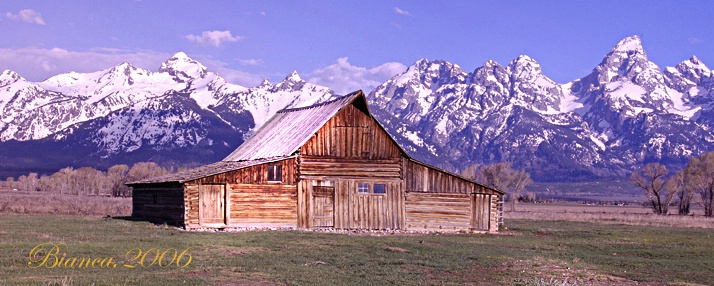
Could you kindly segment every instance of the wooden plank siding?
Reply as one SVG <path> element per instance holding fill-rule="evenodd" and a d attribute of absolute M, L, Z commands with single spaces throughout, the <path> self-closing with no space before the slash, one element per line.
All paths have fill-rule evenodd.
<path fill-rule="evenodd" d="M 401 153 L 400 149 L 374 118 L 367 114 L 366 108 L 359 108 L 354 105 L 348 105 L 327 121 L 300 149 L 303 156 L 315 156 L 325 158 L 360 158 L 372 160 L 387 159 L 396 159 L 400 158 Z"/>
<path fill-rule="evenodd" d="M 265 163 L 215 175 L 205 177 L 185 183 L 190 184 L 225 184 L 229 183 L 240 184 L 275 184 L 275 182 L 268 182 L 268 167 L 277 164 L 282 166 L 282 180 L 281 184 L 296 185 L 297 180 L 296 175 L 297 162 L 296 158 L 292 158 L 270 163 Z"/>
<path fill-rule="evenodd" d="M 183 187 L 179 184 L 143 184 L 134 186 L 132 197 L 132 217 L 135 218 L 149 221 L 155 223 L 166 223 L 171 225 L 184 226 L 184 207 Z"/>
<path fill-rule="evenodd" d="M 387 133 L 368 113 L 365 106 L 358 106 L 353 104 L 345 107 L 329 120 L 301 147 L 298 159 L 298 176 L 301 181 L 298 187 L 298 226 L 307 228 L 323 226 L 331 221 L 325 216 L 331 215 L 323 195 L 317 193 L 326 191 L 318 182 L 332 182 L 334 193 L 332 214 L 334 227 L 341 229 L 402 229 L 404 225 L 404 199 L 402 183 L 402 165 L 400 149 Z M 370 193 L 364 194 L 358 193 L 357 188 L 358 183 L 369 183 Z M 374 184 L 384 184 L 386 193 L 381 195 L 372 193 Z"/>
<path fill-rule="evenodd" d="M 225 187 L 227 202 L 224 209 L 226 213 L 225 220 L 221 227 L 250 226 L 268 226 L 295 227 L 297 220 L 297 158 L 292 158 L 284 160 L 261 164 L 223 173 L 205 177 L 184 183 L 185 187 L 184 195 L 186 224 L 187 228 L 214 227 L 219 227 L 213 220 L 205 222 L 201 220 L 199 194 L 200 186 L 219 184 Z M 277 165 L 282 166 L 282 182 L 268 182 L 268 166 Z"/>
<path fill-rule="evenodd" d="M 478 193 L 494 195 L 500 195 L 494 190 L 448 173 L 442 170 L 404 158 L 402 163 L 405 167 L 405 176 L 406 192 L 452 193 L 456 193 L 467 194 Z"/>
<path fill-rule="evenodd" d="M 472 219 L 471 199 L 470 195 L 462 194 L 430 193 L 407 193 L 406 198 L 406 229 L 411 230 L 438 231 L 471 231 Z"/>
<path fill-rule="evenodd" d="M 393 159 L 371 160 L 348 158 L 327 158 L 312 156 L 301 156 L 300 160 L 299 175 L 300 179 L 326 179 L 330 178 L 355 179 L 373 178 L 394 179 L 400 178 L 401 174 L 401 167 L 399 159 Z"/>
<path fill-rule="evenodd" d="M 405 166 L 404 179 L 406 198 L 406 228 L 416 230 L 497 231 L 497 223 L 498 217 L 497 204 L 500 194 L 494 190 L 459 177 L 442 170 L 404 158 L 402 165 Z"/>
<path fill-rule="evenodd" d="M 404 197 L 401 186 L 401 182 L 397 181 L 376 181 L 354 180 L 341 180 L 337 182 L 335 200 L 335 228 L 346 229 L 403 229 L 404 221 Z M 365 194 L 357 192 L 357 184 L 364 183 L 369 184 L 370 192 Z M 376 194 L 372 193 L 374 184 L 385 184 L 385 194 Z"/>
<path fill-rule="evenodd" d="M 266 185 L 244 184 L 229 184 L 230 194 L 230 212 L 229 225 L 252 226 L 267 226 L 296 227 L 297 217 L 297 187 L 293 185 Z"/>

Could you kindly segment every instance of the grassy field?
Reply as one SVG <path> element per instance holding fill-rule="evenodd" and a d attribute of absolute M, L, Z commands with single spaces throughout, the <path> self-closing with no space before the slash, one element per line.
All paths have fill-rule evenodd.
<path fill-rule="evenodd" d="M 509 231 L 499 235 L 438 234 L 374 235 L 354 235 L 297 231 L 209 232 L 186 232 L 171 227 L 98 216 L 0 213 L 0 285 L 430 285 L 560 285 L 551 282 L 574 282 L 578 285 L 714 285 L 714 234 L 711 229 L 691 227 L 685 228 L 538 220 L 510 219 L 506 221 Z M 61 258 L 64 252 L 66 263 L 72 257 L 112 260 L 105 269 L 97 262 L 95 266 L 68 268 L 71 263 L 48 267 L 56 258 Z M 58 244 L 60 251 L 55 257 L 48 250 L 31 259 L 30 250 L 42 243 Z M 161 266 L 151 264 L 158 251 L 166 254 Z M 188 248 L 179 262 L 170 263 L 174 248 L 178 254 Z M 143 267 L 136 255 L 139 248 L 146 254 Z M 40 265 L 42 257 L 49 257 L 45 264 L 37 268 L 28 267 Z"/>
<path fill-rule="evenodd" d="M 41 192 L 5 191 L 0 191 L 0 213 L 35 213 L 77 215 L 96 215 L 127 216 L 131 215 L 132 202 L 131 198 L 87 196 L 66 195 Z"/>
<path fill-rule="evenodd" d="M 508 219 L 586 222 L 596 222 L 600 224 L 621 224 L 641 226 L 660 227 L 679 227 L 707 228 L 714 229 L 714 219 L 703 217 L 703 208 L 693 207 L 691 215 L 683 216 L 676 215 L 676 207 L 670 207 L 672 214 L 664 216 L 653 214 L 651 208 L 639 206 L 593 205 L 589 205 L 569 203 L 554 204 L 519 204 L 514 212 L 506 211 L 504 217 Z"/>

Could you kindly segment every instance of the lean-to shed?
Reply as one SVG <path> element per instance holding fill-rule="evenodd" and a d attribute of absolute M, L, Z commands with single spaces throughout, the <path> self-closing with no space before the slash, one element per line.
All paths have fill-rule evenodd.
<path fill-rule="evenodd" d="M 498 206 L 502 192 L 449 172 L 415 160 L 402 149 L 370 112 L 366 98 L 361 90 L 331 101 L 307 107 L 281 110 L 276 114 L 239 147 L 222 161 L 177 173 L 129 183 L 133 190 L 133 217 L 154 222 L 174 224 L 188 229 L 266 226 L 308 228 L 429 230 L 495 232 L 498 228 L 499 213 Z"/>

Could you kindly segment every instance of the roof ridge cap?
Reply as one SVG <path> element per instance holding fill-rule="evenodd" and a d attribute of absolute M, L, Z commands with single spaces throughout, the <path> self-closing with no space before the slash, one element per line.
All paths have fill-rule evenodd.
<path fill-rule="evenodd" d="M 282 113 L 291 112 L 309 109 L 326 105 L 331 104 L 349 97 L 353 97 L 362 92 L 359 90 L 354 92 L 353 92 L 336 98 L 325 102 L 315 104 L 308 106 L 292 108 L 288 108 L 282 109 L 276 112 L 277 113 Z"/>

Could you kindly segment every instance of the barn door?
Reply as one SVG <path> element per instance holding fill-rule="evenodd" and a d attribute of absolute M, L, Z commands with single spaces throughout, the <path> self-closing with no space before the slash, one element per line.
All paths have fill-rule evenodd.
<path fill-rule="evenodd" d="M 334 227 L 334 211 L 335 189 L 334 185 L 332 186 L 313 186 L 313 220 L 312 227 Z"/>
<path fill-rule="evenodd" d="M 483 194 L 472 194 L 472 227 L 474 230 L 487 231 L 490 229 L 491 195 Z"/>
<path fill-rule="evenodd" d="M 200 223 L 203 224 L 225 224 L 225 185 L 199 185 L 199 199 L 200 207 L 199 205 Z"/>

